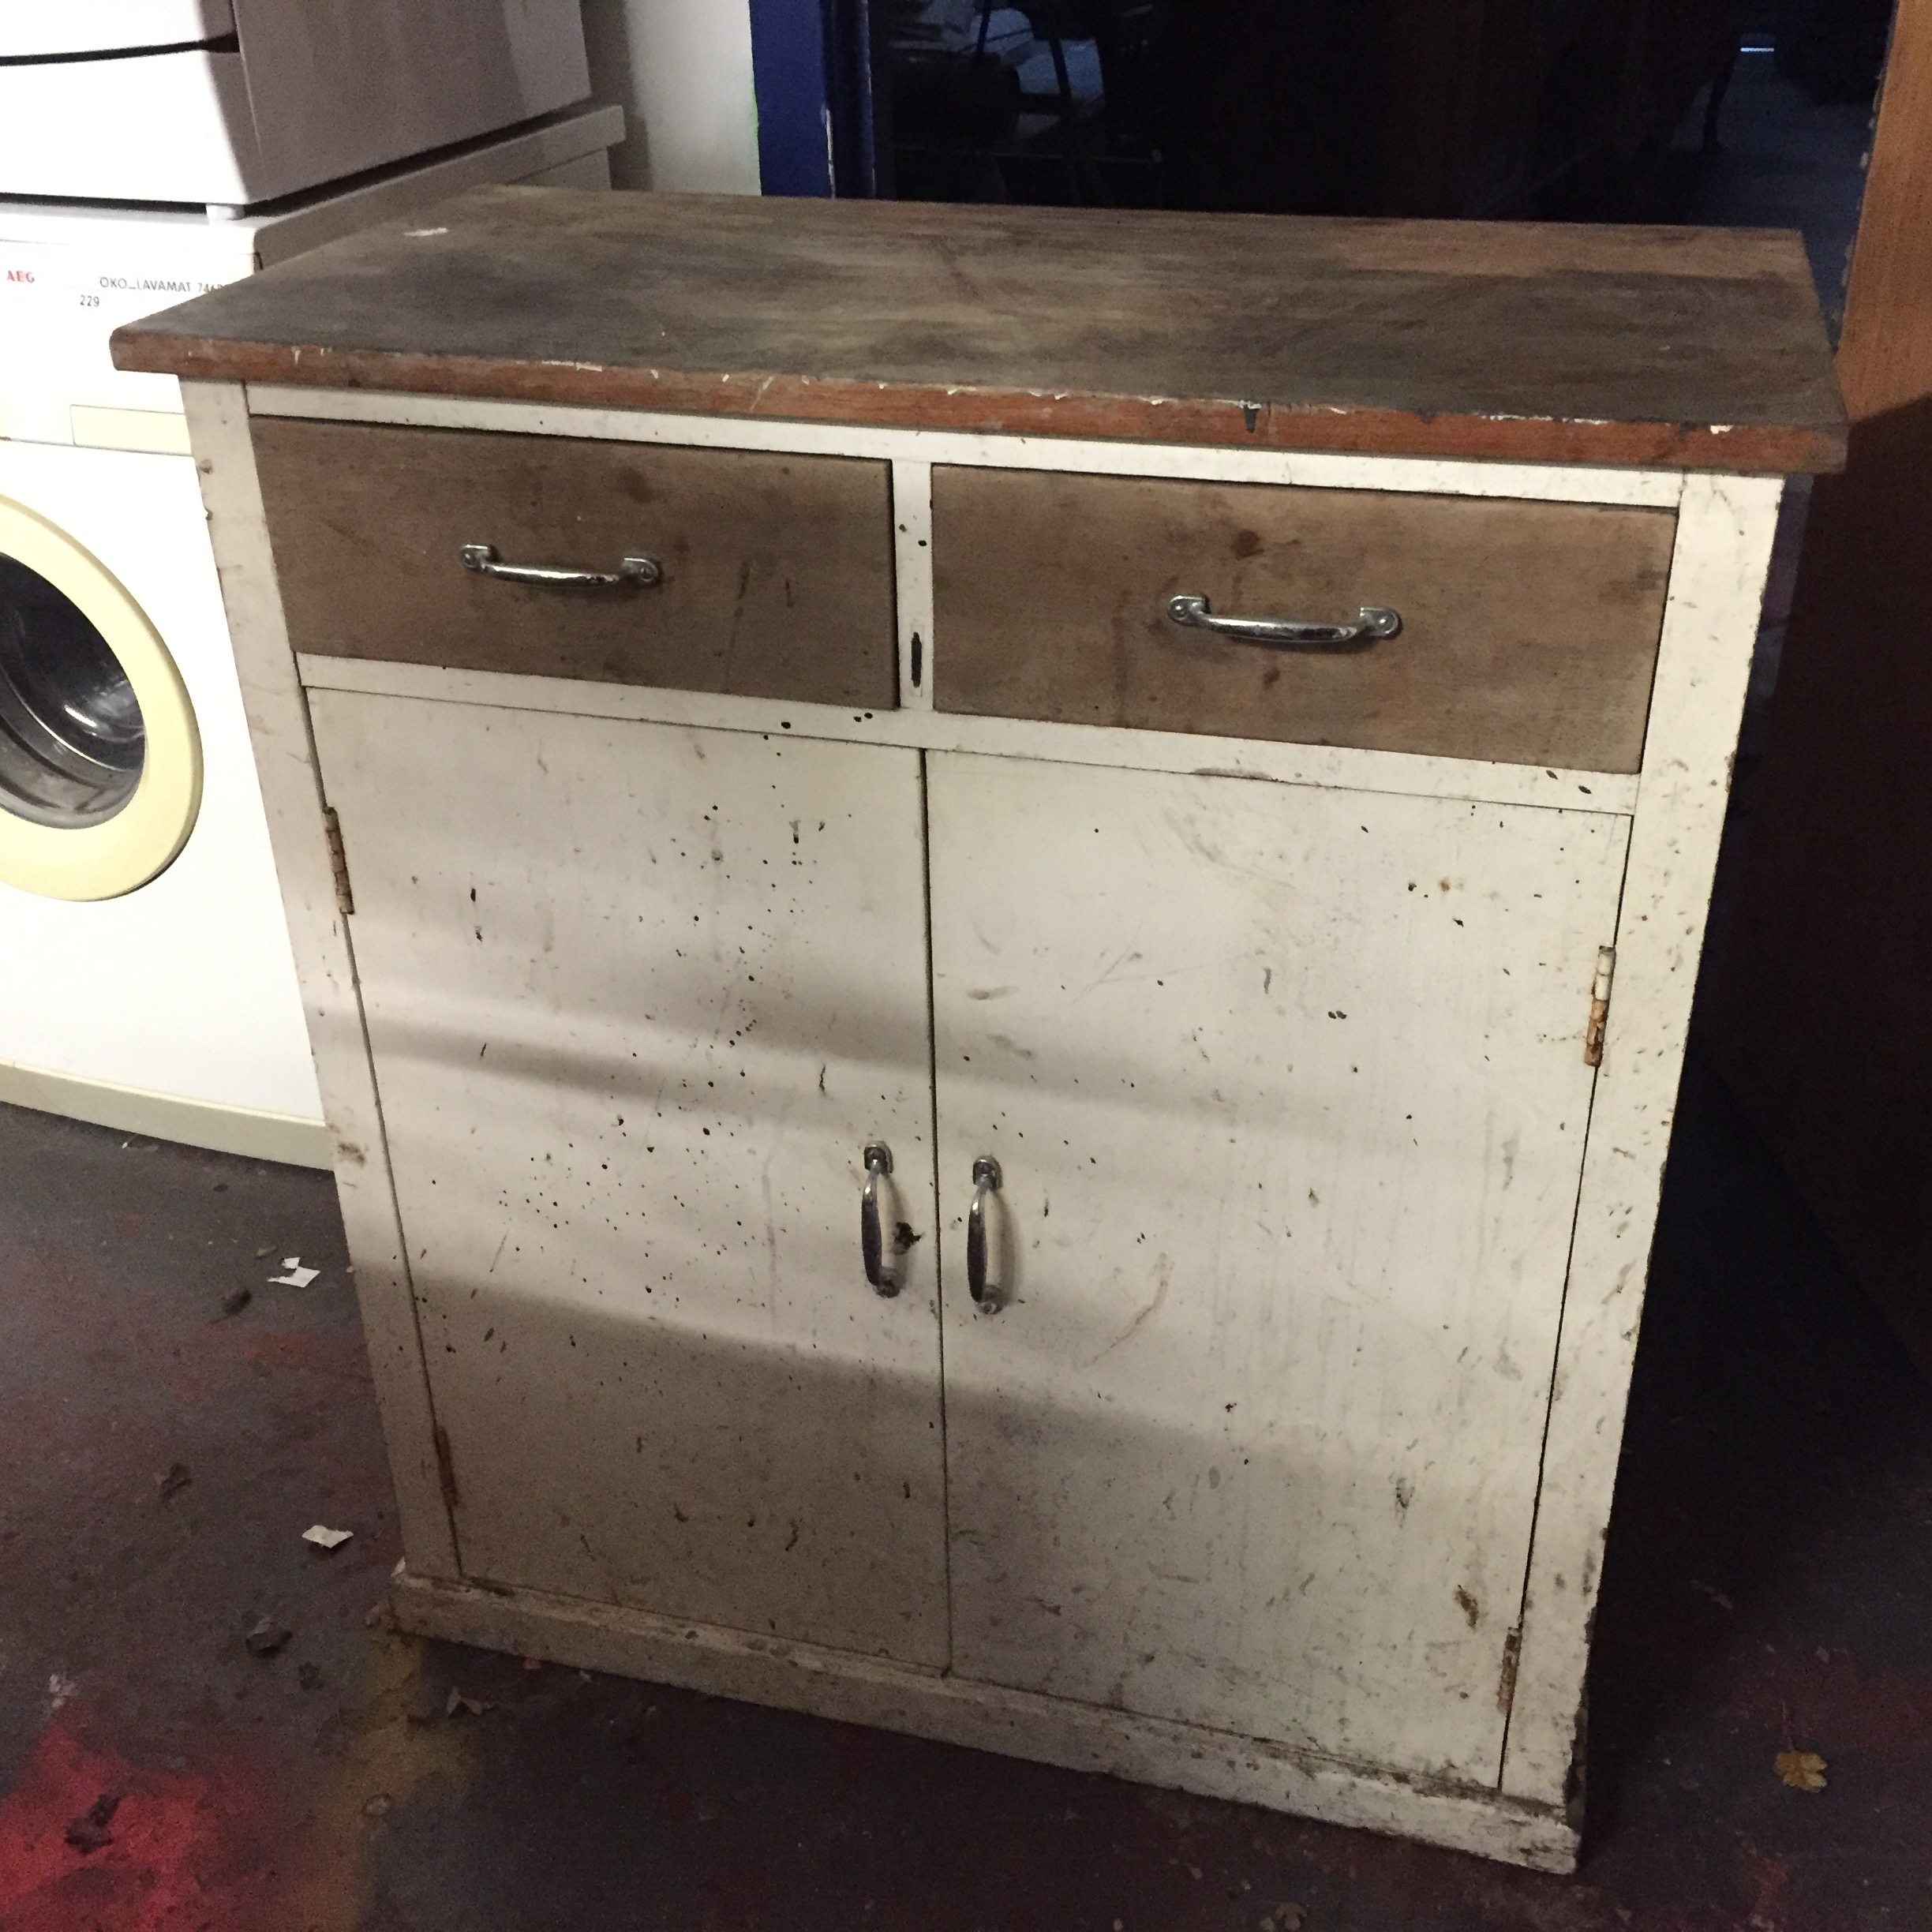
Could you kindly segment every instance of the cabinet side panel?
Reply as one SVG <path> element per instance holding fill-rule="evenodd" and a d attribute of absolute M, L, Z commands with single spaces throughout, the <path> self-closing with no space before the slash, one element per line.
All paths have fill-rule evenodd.
<path fill-rule="evenodd" d="M 1548 1803 L 1563 1800 L 1579 1755 L 1589 1641 L 1653 1237 L 1732 766 L 1782 485 L 1777 479 L 1695 476 L 1687 481 L 1618 931 L 1616 972 L 1567 1290 L 1503 1781 L 1507 1794 Z"/>
<path fill-rule="evenodd" d="M 435 1428 L 347 930 L 339 906 L 308 715 L 284 622 L 253 459 L 243 391 L 239 387 L 187 383 L 182 385 L 237 662 L 327 1121 L 333 1140 L 337 1185 L 396 1492 L 404 1547 L 411 1567 L 444 1579 L 459 1574 L 453 1533 L 438 1475 Z"/>
<path fill-rule="evenodd" d="M 944 1503 L 918 753 L 911 751 L 321 691 L 311 694 L 318 751 L 355 883 L 354 941 L 466 1575 L 924 1664 L 945 1664 Z M 865 1149 L 882 1142 L 893 1160 L 879 1239 L 905 1271 L 900 1293 L 883 1297 L 868 1283 L 860 1228 Z"/>

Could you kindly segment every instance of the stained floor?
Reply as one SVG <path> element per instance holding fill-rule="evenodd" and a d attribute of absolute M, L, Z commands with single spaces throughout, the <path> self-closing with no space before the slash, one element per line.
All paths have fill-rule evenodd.
<path fill-rule="evenodd" d="M 394 1634 L 378 1610 L 398 1544 L 329 1180 L 0 1108 L 0 1932 L 1863 1932 L 1932 1925 L 1932 1402 L 1714 1086 L 1694 1076 L 1672 1163 L 1598 1630 L 1586 1867 L 1566 1881 L 1260 1812 Z M 1788 1789 L 1773 1763 L 1789 1747 L 1826 1760 L 1825 1791 Z M 316 1522 L 354 1532 L 332 1555 L 300 1540 Z M 290 1255 L 321 1271 L 303 1288 L 270 1285 Z M 290 1640 L 265 1657 L 245 1641 L 264 1618 Z"/>

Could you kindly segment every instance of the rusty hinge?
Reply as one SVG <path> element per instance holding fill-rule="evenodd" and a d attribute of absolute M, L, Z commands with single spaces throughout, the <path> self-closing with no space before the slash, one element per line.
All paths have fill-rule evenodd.
<path fill-rule="evenodd" d="M 1509 1631 L 1506 1638 L 1497 1694 L 1498 1709 L 1507 1717 L 1511 1710 L 1517 1683 L 1522 1632 L 1520 1623 Z"/>
<path fill-rule="evenodd" d="M 324 815 L 335 896 L 339 910 L 345 917 L 354 914 L 354 906 L 345 850 L 338 814 L 335 808 L 324 806 Z"/>
<path fill-rule="evenodd" d="M 1599 949 L 1586 1028 L 1583 1056 L 1586 1065 L 1593 1067 L 1601 1065 L 1616 957 L 1615 947 L 1605 946 Z"/>

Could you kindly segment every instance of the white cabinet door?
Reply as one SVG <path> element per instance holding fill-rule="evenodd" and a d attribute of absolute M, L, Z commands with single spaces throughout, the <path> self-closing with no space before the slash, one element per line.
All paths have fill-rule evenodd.
<path fill-rule="evenodd" d="M 1612 817 L 946 754 L 930 759 L 929 799 L 955 1671 L 960 1675 L 1273 1739 L 1414 1773 L 1492 1782 L 1500 1771 L 1506 1663 L 1519 1611 L 1592 1078 L 1582 1048 L 1597 949 L 1613 935 L 1627 827 Z M 964 1292 L 963 1222 L 981 1155 L 1003 1164 L 1011 1300 L 995 1314 L 977 1312 Z"/>
<path fill-rule="evenodd" d="M 328 798 L 339 815 L 355 900 L 351 931 L 466 1574 L 928 1664 L 945 1661 L 944 1514 L 919 769 L 916 752 L 319 691 L 310 700 Z M 863 1277 L 859 1234 L 863 1148 L 877 1139 L 894 1154 L 900 1213 L 919 1241 L 897 1299 L 876 1296 Z"/>

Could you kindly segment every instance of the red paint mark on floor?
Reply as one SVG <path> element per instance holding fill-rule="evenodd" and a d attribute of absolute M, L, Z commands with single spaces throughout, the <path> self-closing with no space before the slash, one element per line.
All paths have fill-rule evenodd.
<path fill-rule="evenodd" d="M 260 1924 L 271 1869 L 260 1807 L 247 1780 L 234 1774 L 171 1771 L 137 1764 L 84 1742 L 71 1713 L 64 1713 L 43 1732 L 24 1773 L 0 1803 L 0 1925 L 8 1932 L 244 1932 Z M 85 1854 L 66 1843 L 67 1829 L 104 1796 L 116 1796 L 106 1846 Z"/>

